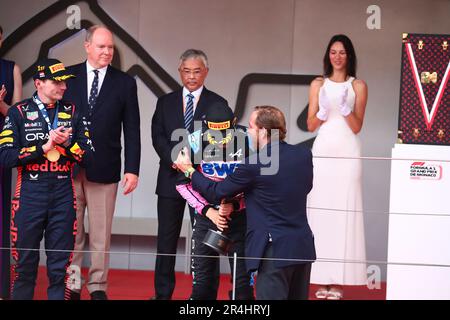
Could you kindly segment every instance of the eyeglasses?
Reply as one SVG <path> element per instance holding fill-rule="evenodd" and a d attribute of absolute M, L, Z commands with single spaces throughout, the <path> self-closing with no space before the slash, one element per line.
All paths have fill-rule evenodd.
<path fill-rule="evenodd" d="M 181 72 L 184 76 L 190 76 L 191 74 L 195 77 L 200 76 L 203 71 L 204 70 L 194 70 L 186 69 L 182 69 Z"/>

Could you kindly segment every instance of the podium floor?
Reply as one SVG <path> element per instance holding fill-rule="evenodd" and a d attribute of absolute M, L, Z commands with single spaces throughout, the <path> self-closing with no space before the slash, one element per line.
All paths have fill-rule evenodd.
<path fill-rule="evenodd" d="M 109 274 L 109 280 L 108 297 L 112 300 L 147 300 L 154 295 L 153 281 L 154 275 L 154 271 L 124 270 L 116 270 L 112 269 Z M 365 286 L 348 286 L 344 287 L 344 300 L 385 300 L 386 296 L 386 283 L 382 281 L 380 289 L 369 289 Z M 183 273 L 176 273 L 176 287 L 174 292 L 173 299 L 180 300 L 185 300 L 189 297 L 191 290 L 191 276 Z M 40 267 L 35 292 L 35 300 L 47 300 L 46 288 L 48 284 L 45 267 Z M 218 300 L 228 300 L 228 292 L 231 288 L 230 275 L 222 275 L 219 289 Z M 317 290 L 317 285 L 311 285 L 310 294 L 310 300 L 316 300 L 313 293 Z M 81 295 L 82 300 L 89 300 L 89 294 L 84 287 Z M 81 273 L 85 276 L 87 273 L 87 269 L 83 268 Z"/>

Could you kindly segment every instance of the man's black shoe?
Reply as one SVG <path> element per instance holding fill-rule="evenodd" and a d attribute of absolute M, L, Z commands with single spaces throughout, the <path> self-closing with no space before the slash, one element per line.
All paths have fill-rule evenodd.
<path fill-rule="evenodd" d="M 91 300 L 108 300 L 108 298 L 105 291 L 103 291 L 97 290 L 99 291 L 95 291 L 91 293 L 90 292 Z"/>

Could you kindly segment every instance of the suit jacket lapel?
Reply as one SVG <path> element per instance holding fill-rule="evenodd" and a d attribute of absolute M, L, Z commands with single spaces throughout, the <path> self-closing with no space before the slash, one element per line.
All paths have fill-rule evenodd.
<path fill-rule="evenodd" d="M 208 103 L 209 91 L 204 87 L 200 96 L 199 101 L 195 110 L 194 116 L 194 120 L 201 120 L 201 117 L 205 114 Z"/>
<path fill-rule="evenodd" d="M 175 119 L 174 123 L 179 124 L 181 128 L 184 128 L 184 118 L 183 99 L 183 92 L 184 91 L 180 90 L 175 94 L 174 107 L 175 107 L 174 114 Z"/>

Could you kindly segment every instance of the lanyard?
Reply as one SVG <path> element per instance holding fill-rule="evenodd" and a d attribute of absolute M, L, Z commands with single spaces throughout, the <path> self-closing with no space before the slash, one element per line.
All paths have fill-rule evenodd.
<path fill-rule="evenodd" d="M 48 126 L 48 129 L 49 133 L 52 129 L 56 129 L 58 126 L 58 117 L 59 101 L 56 102 L 56 106 L 54 120 L 52 125 L 50 121 L 47 110 L 43 104 L 40 100 L 36 93 L 33 96 L 33 100 L 37 105 Z"/>

